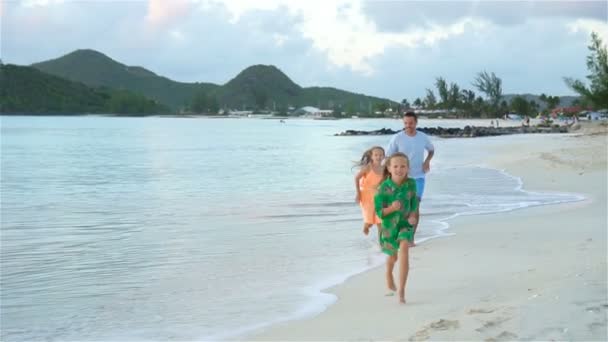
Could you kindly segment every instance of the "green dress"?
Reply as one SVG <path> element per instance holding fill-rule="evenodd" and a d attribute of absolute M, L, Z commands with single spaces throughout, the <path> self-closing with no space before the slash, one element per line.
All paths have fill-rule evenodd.
<path fill-rule="evenodd" d="M 392 179 L 388 178 L 380 184 L 374 199 L 375 210 L 382 223 L 381 233 L 379 238 L 381 247 L 383 252 L 389 255 L 393 255 L 398 252 L 400 240 L 406 240 L 411 242 L 413 240 L 414 228 L 408 221 L 409 215 L 417 210 L 419 204 L 416 194 L 416 183 L 414 179 L 409 178 L 400 186 L 393 182 Z M 384 216 L 382 214 L 382 210 L 390 206 L 395 201 L 401 201 L 401 209 Z"/>

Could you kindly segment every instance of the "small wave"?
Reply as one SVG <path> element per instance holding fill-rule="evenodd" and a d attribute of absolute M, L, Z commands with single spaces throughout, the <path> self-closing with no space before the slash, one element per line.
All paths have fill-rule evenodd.
<path fill-rule="evenodd" d="M 304 203 L 291 203 L 287 205 L 288 207 L 299 208 L 307 208 L 328 207 L 352 207 L 358 205 L 353 201 L 351 202 L 326 202 Z"/>
<path fill-rule="evenodd" d="M 484 167 L 476 167 L 489 172 L 497 172 L 503 177 L 507 177 L 513 182 L 514 186 L 511 190 L 514 194 L 504 193 L 496 196 L 492 202 L 487 199 L 467 202 L 463 199 L 462 194 L 454 195 L 447 194 L 433 197 L 428 197 L 424 203 L 429 208 L 425 211 L 423 206 L 421 230 L 416 242 L 420 244 L 433 239 L 455 235 L 449 231 L 450 226 L 449 222 L 458 216 L 478 215 L 505 212 L 537 206 L 548 205 L 581 201 L 586 199 L 584 195 L 568 193 L 545 193 L 529 191 L 523 189 L 524 184 L 521 178 L 513 176 L 502 170 Z M 327 307 L 338 299 L 324 290 L 342 283 L 351 277 L 382 264 L 384 259 L 380 251 L 376 250 L 376 258 L 366 267 L 320 281 L 314 286 L 308 287 L 303 290 L 311 300 L 294 313 L 271 321 L 258 323 L 225 333 L 204 337 L 205 340 L 231 339 L 264 329 L 277 323 L 310 317 L 325 311 Z M 331 206 L 336 207 L 353 207 L 353 202 L 334 202 L 332 203 L 300 203 L 287 205 L 296 208 L 314 208 Z M 283 218 L 296 217 L 308 217 L 312 216 L 323 217 L 334 216 L 334 213 L 318 214 L 282 215 L 270 216 Z M 357 219 L 345 218 L 331 222 L 350 222 L 361 221 Z M 471 193 L 470 198 L 479 198 L 479 194 Z M 492 183 L 492 177 L 487 177 L 483 180 Z M 446 204 L 450 209 L 445 209 Z M 507 203 L 500 201 L 505 199 Z"/>

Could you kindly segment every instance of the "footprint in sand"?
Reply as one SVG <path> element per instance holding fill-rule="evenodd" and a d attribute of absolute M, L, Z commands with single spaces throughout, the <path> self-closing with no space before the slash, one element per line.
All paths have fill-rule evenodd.
<path fill-rule="evenodd" d="M 491 313 L 495 311 L 495 309 L 491 308 L 482 308 L 476 309 L 478 308 L 475 308 L 467 310 L 467 314 L 471 315 L 476 314 L 486 314 Z"/>
<path fill-rule="evenodd" d="M 511 319 L 510 317 L 496 317 L 496 318 L 485 322 L 482 327 L 475 329 L 477 331 L 482 333 L 494 328 L 499 327 L 502 323 L 507 321 Z"/>
<path fill-rule="evenodd" d="M 568 333 L 569 328 L 559 327 L 549 327 L 540 331 L 540 332 L 537 337 L 531 339 L 538 340 L 564 340 L 564 335 Z"/>
<path fill-rule="evenodd" d="M 447 320 L 441 319 L 437 322 L 433 322 L 430 324 L 430 328 L 434 330 L 442 330 L 457 329 L 459 326 L 459 321 L 455 320 Z"/>
<path fill-rule="evenodd" d="M 497 336 L 486 339 L 484 341 L 488 342 L 507 341 L 511 341 L 516 340 L 518 339 L 518 335 L 508 331 L 504 331 L 497 335 Z"/>
<path fill-rule="evenodd" d="M 425 341 L 429 339 L 430 337 L 427 329 L 423 329 L 419 331 L 418 331 L 412 336 L 409 339 L 409 341 Z"/>
<path fill-rule="evenodd" d="M 605 332 L 606 330 L 606 323 L 604 322 L 594 322 L 587 325 L 587 326 L 589 330 L 595 333 L 596 332 Z"/>
<path fill-rule="evenodd" d="M 422 329 L 418 331 L 413 335 L 409 339 L 409 341 L 424 341 L 430 339 L 430 331 L 442 331 L 459 328 L 459 320 L 450 320 L 440 319 L 440 320 L 433 322 L 426 326 Z"/>
<path fill-rule="evenodd" d="M 587 307 L 586 310 L 587 312 L 598 313 L 601 311 L 601 307 L 597 306 L 592 306 L 594 307 Z"/>

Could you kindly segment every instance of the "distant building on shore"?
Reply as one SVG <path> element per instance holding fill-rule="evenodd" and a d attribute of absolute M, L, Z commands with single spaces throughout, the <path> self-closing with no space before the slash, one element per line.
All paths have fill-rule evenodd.
<path fill-rule="evenodd" d="M 324 117 L 331 116 L 333 112 L 332 110 L 325 110 L 310 106 L 305 106 L 293 111 L 293 114 L 296 115 L 306 117 L 313 117 L 311 118 L 320 117 Z"/>
<path fill-rule="evenodd" d="M 245 117 L 249 115 L 253 114 L 253 111 L 247 110 L 240 111 L 232 110 L 228 110 L 224 112 L 226 115 L 235 116 L 241 116 Z"/>

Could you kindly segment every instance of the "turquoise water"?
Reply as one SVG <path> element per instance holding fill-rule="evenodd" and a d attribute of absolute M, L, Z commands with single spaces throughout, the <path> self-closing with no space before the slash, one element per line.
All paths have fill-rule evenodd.
<path fill-rule="evenodd" d="M 362 236 L 359 208 L 354 204 L 353 163 L 369 145 L 386 145 L 389 136 L 336 137 L 332 134 L 348 129 L 401 128 L 399 120 L 341 120 L 337 121 L 234 119 L 117 118 L 92 116 L 88 117 L 2 117 L 1 156 L 1 282 L 2 340 L 185 340 L 232 337 L 275 322 L 318 313 L 336 299 L 319 291 L 383 261 L 373 237 Z M 486 213 L 581 199 L 574 195 L 529 193 L 521 190 L 521 181 L 502 172 L 478 166 L 489 152 L 474 139 L 433 139 L 438 151 L 428 178 L 419 241 L 447 234 L 448 219 L 457 215 Z M 463 121 L 421 121 L 420 126 L 465 126 Z M 495 144 L 508 143 L 509 136 L 486 140 Z"/>

